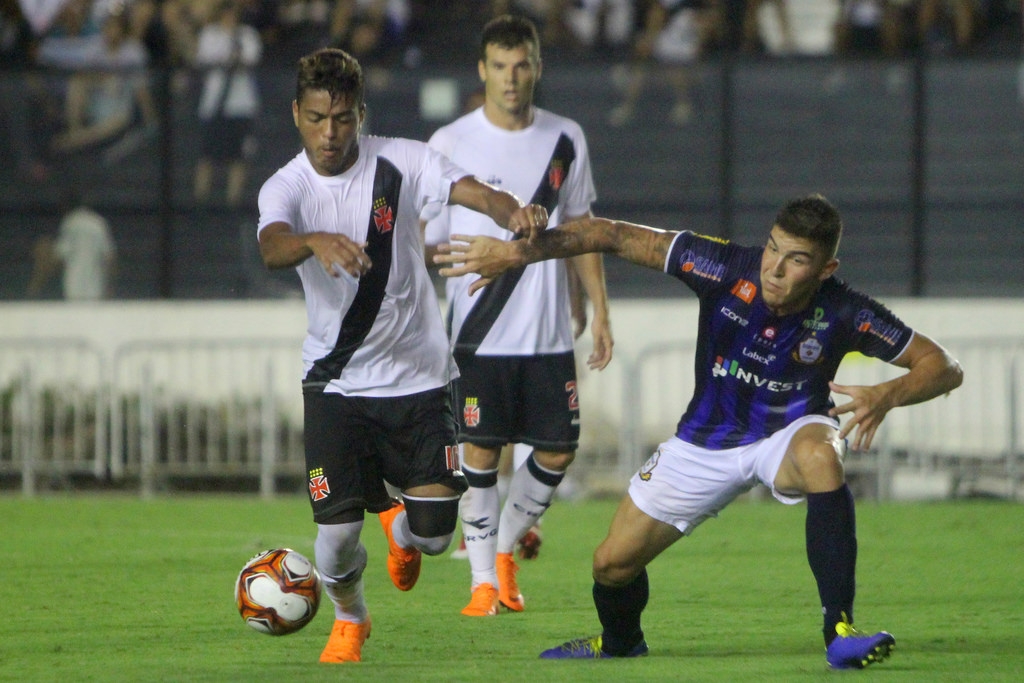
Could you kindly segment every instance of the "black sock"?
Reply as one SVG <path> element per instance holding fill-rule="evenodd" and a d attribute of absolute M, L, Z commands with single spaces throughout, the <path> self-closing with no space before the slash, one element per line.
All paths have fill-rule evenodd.
<path fill-rule="evenodd" d="M 852 624 L 855 587 L 855 572 L 857 548 L 854 499 L 848 487 L 845 483 L 840 489 L 824 493 L 807 494 L 806 543 L 808 560 L 817 584 L 823 611 L 823 630 L 826 646 L 836 637 L 835 627 L 845 616 Z"/>
<path fill-rule="evenodd" d="M 648 573 L 644 570 L 627 585 L 619 587 L 610 587 L 595 582 L 593 588 L 593 598 L 603 630 L 602 637 L 602 650 L 608 654 L 615 656 L 625 655 L 643 641 L 644 636 L 640 623 L 641 613 L 647 604 L 649 595 Z"/>

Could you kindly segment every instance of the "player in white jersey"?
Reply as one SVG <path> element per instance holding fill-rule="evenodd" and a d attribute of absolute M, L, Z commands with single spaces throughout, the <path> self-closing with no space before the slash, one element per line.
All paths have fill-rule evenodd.
<path fill-rule="evenodd" d="M 368 558 L 360 537 L 365 511 L 378 512 L 389 542 L 388 570 L 397 588 L 409 591 L 418 578 L 422 553 L 436 555 L 446 550 L 457 522 L 458 500 L 466 485 L 458 463 L 455 422 L 450 401 L 450 381 L 457 376 L 434 292 L 423 259 L 418 217 L 426 206 L 453 203 L 479 211 L 509 230 L 531 234 L 547 224 L 547 211 L 540 205 L 523 206 L 516 196 L 483 183 L 423 143 L 360 135 L 366 111 L 360 63 L 342 50 L 324 49 L 300 59 L 293 115 L 304 150 L 266 181 L 260 192 L 259 244 L 264 263 L 271 268 L 296 267 L 304 286 L 309 329 L 303 346 L 305 455 L 314 520 L 318 526 L 314 555 L 336 613 L 332 633 L 320 658 L 323 662 L 358 661 L 371 628 L 361 578 Z M 395 505 L 386 490 L 385 480 L 402 491 L 404 503 Z"/>
<path fill-rule="evenodd" d="M 507 274 L 473 297 L 467 292 L 473 277 L 448 280 L 446 287 L 451 324 L 450 337 L 461 375 L 455 384 L 465 473 L 469 487 L 460 504 L 460 518 L 472 572 L 471 601 L 461 612 L 469 617 L 497 615 L 500 606 L 520 613 L 525 605 L 516 580 L 515 545 L 543 515 L 575 454 L 579 436 L 579 411 L 568 283 L 564 261 L 546 261 Z M 479 76 L 484 85 L 484 105 L 437 131 L 428 143 L 474 174 L 548 209 L 549 229 L 574 218 L 590 216 L 595 193 L 586 141 L 578 123 L 533 106 L 533 90 L 542 70 L 536 27 L 527 19 L 505 15 L 493 19 L 484 28 L 480 43 Z M 604 369 L 613 352 L 601 255 L 587 254 L 572 261 L 594 310 L 592 329 L 594 348 L 588 362 L 591 368 Z M 514 237 L 479 215 L 452 205 L 426 225 L 429 233 L 442 243 L 448 234 L 484 235 L 507 239 Z M 523 443 L 535 449 L 512 478 L 503 508 L 497 486 L 500 450 L 506 443 Z"/>

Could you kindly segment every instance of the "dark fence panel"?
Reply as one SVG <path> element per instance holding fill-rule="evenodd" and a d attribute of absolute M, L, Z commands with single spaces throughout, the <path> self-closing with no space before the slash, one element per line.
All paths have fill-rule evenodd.
<path fill-rule="evenodd" d="M 819 190 L 837 203 L 846 218 L 842 274 L 857 287 L 885 296 L 1020 296 L 1024 282 L 1024 115 L 1016 59 L 935 59 L 924 61 L 805 59 L 707 61 L 691 75 L 692 117 L 682 125 L 672 120 L 673 95 L 667 79 L 656 73 L 647 79 L 633 120 L 614 126 L 610 118 L 628 74 L 608 65 L 548 65 L 538 93 L 539 104 L 579 120 L 588 136 L 598 192 L 597 213 L 667 228 L 689 228 L 746 242 L 761 242 L 780 203 L 793 196 Z M 0 164 L 0 299 L 22 299 L 30 273 L 32 245 L 39 236 L 56 232 L 64 188 L 78 186 L 91 204 L 110 219 L 119 251 L 116 296 L 126 298 L 229 298 L 295 295 L 297 280 L 288 273 L 265 273 L 255 246 L 256 196 L 261 182 L 300 150 L 290 111 L 295 79 L 291 69 L 265 67 L 258 74 L 263 104 L 248 170 L 244 201 L 236 208 L 224 205 L 221 173 L 210 202 L 196 203 L 192 191 L 201 131 L 196 113 L 198 73 L 149 74 L 163 116 L 157 129 L 136 130 L 113 145 L 68 155 L 45 155 L 47 142 L 60 126 L 64 74 L 0 72 L 4 93 L 19 93 L 21 100 L 6 98 L 0 152 L 10 163 Z M 369 132 L 424 139 L 458 112 L 462 101 L 479 87 L 474 69 L 454 71 L 400 70 L 368 74 Z M 655 274 L 609 259 L 608 278 L 612 296 L 674 296 L 679 290 Z M 33 177 L 17 160 L 25 138 L 41 149 L 50 169 L 47 178 Z M 446 93 L 453 93 L 449 114 L 424 115 Z M 55 284 L 45 296 L 60 296 Z"/>

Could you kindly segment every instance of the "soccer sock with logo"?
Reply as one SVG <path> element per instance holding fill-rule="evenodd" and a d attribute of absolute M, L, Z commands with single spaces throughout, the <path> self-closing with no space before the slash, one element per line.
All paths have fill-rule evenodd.
<path fill-rule="evenodd" d="M 470 562 L 473 588 L 485 582 L 497 587 L 496 559 L 497 533 L 500 503 L 497 485 L 497 469 L 479 471 L 463 464 L 462 469 L 469 487 L 460 500 L 459 510 L 468 558 Z"/>
<path fill-rule="evenodd" d="M 603 630 L 602 635 L 602 650 L 615 657 L 627 654 L 643 640 L 644 636 L 641 626 L 641 615 L 648 602 L 649 594 L 649 584 L 646 567 L 629 583 L 620 587 L 611 587 L 595 582 L 593 586 L 593 598 Z"/>
<path fill-rule="evenodd" d="M 531 453 L 522 466 L 515 470 L 510 484 L 508 496 L 502 509 L 497 542 L 497 553 L 511 553 L 517 541 L 535 524 L 550 505 L 557 487 L 564 477 L 564 472 L 558 472 L 541 467 Z"/>
<path fill-rule="evenodd" d="M 354 622 L 364 622 L 368 615 L 364 597 L 362 576 L 367 562 L 367 554 L 365 548 L 359 539 L 363 521 L 342 524 L 318 525 L 318 533 L 314 543 L 315 561 L 323 580 L 324 590 L 334 605 L 335 619 Z"/>
<path fill-rule="evenodd" d="M 835 627 L 843 618 L 844 612 L 849 621 L 853 624 L 853 606 L 855 591 L 855 572 L 857 548 L 854 499 L 848 485 L 844 485 L 835 491 L 807 494 L 806 543 L 808 560 L 817 584 L 823 611 L 823 630 L 826 646 L 836 637 Z"/>

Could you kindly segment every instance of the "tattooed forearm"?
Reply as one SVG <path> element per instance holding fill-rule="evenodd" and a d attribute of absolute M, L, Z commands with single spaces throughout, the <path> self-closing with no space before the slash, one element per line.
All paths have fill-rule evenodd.
<path fill-rule="evenodd" d="M 614 254 L 637 264 L 661 270 L 675 233 L 626 222 L 599 218 L 587 218 L 562 224 L 558 229 L 545 231 L 537 235 L 531 241 L 522 240 L 517 243 L 521 255 L 527 263 L 552 258 L 564 258 L 588 252 L 601 252 Z"/>

